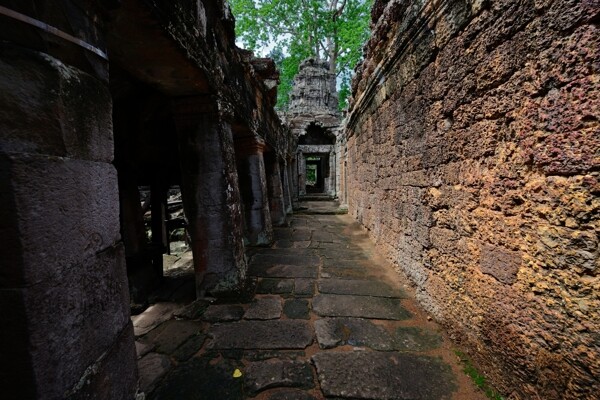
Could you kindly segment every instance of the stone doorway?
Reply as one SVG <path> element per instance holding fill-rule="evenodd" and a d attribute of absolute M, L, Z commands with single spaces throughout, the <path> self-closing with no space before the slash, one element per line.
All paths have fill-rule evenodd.
<path fill-rule="evenodd" d="M 318 155 L 307 155 L 306 160 L 306 193 L 313 194 L 321 194 L 325 193 L 326 180 L 329 176 L 329 154 L 320 154 Z"/>

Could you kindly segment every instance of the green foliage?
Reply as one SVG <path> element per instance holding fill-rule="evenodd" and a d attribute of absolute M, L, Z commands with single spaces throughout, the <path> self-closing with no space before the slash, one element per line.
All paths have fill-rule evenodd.
<path fill-rule="evenodd" d="M 479 372 L 473 365 L 470 359 L 461 351 L 455 350 L 455 354 L 456 354 L 463 365 L 463 372 L 472 379 L 476 386 L 484 392 L 487 397 L 493 400 L 505 400 L 494 388 L 487 384 L 485 376 L 479 373 Z"/>
<path fill-rule="evenodd" d="M 274 58 L 281 72 L 278 100 L 278 108 L 286 109 L 294 77 L 297 73 L 300 62 L 306 58 L 313 57 L 330 62 L 331 72 L 335 73 L 341 83 L 340 98 L 340 107 L 344 108 L 349 92 L 349 83 L 353 68 L 362 56 L 362 45 L 368 39 L 370 11 L 372 0 L 229 0 L 236 19 L 236 33 L 247 48 L 254 51 L 275 41 L 276 45 L 269 55 Z"/>

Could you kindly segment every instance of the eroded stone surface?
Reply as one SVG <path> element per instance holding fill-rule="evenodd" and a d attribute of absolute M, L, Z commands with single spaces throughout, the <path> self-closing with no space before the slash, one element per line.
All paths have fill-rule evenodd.
<path fill-rule="evenodd" d="M 254 301 L 249 307 L 244 315 L 244 319 L 253 320 L 265 320 L 276 319 L 281 316 L 282 310 L 281 298 L 277 297 L 270 297 L 268 298 L 260 298 Z"/>
<path fill-rule="evenodd" d="M 317 266 L 291 265 L 286 265 L 276 264 L 274 265 L 252 265 L 250 272 L 253 275 L 261 277 L 278 278 L 317 278 Z"/>
<path fill-rule="evenodd" d="M 162 353 L 171 354 L 185 341 L 189 338 L 199 333 L 203 327 L 199 322 L 189 321 L 169 320 L 153 330 L 143 337 L 145 342 L 153 343 L 157 352 Z"/>
<path fill-rule="evenodd" d="M 283 309 L 284 314 L 287 318 L 294 319 L 309 319 L 309 307 L 308 300 L 302 299 L 291 299 L 285 301 Z"/>
<path fill-rule="evenodd" d="M 312 330 L 307 322 L 295 320 L 276 320 L 272 321 L 244 321 L 213 326 L 208 333 L 213 339 L 209 347 L 215 349 L 303 349 L 312 343 L 313 339 L 313 334 Z"/>
<path fill-rule="evenodd" d="M 312 359 L 316 366 L 319 382 L 326 397 L 334 396 L 341 398 L 364 399 L 396 399 L 400 400 L 425 399 L 450 399 L 452 393 L 456 387 L 450 368 L 439 359 L 435 358 L 392 352 L 363 352 L 343 353 L 330 352 L 313 355 Z"/>
<path fill-rule="evenodd" d="M 402 307 L 399 299 L 364 296 L 338 295 L 323 294 L 315 296 L 312 303 L 312 307 L 317 314 L 322 316 L 337 317 L 354 317 L 378 319 L 383 319 L 400 320 L 409 318 L 411 315 L 407 310 Z"/>
<path fill-rule="evenodd" d="M 173 354 L 174 358 L 181 362 L 189 359 L 189 358 L 200 350 L 206 338 L 206 334 L 196 334 L 190 338 L 178 348 Z"/>
<path fill-rule="evenodd" d="M 328 279 L 320 281 L 318 285 L 320 293 L 337 294 L 358 295 L 384 297 L 400 298 L 407 297 L 404 293 L 398 289 L 393 288 L 383 282 L 374 280 L 362 280 L 340 279 Z"/>
<path fill-rule="evenodd" d="M 244 387 L 250 395 L 254 395 L 259 392 L 269 388 L 284 387 L 295 387 L 308 389 L 314 386 L 312 370 L 310 363 L 305 361 L 273 360 L 267 361 L 253 362 L 245 369 L 244 380 Z"/>
<path fill-rule="evenodd" d="M 294 289 L 294 280 L 290 279 L 276 279 L 264 278 L 259 281 L 256 292 L 260 294 L 287 294 L 291 293 Z"/>
<path fill-rule="evenodd" d="M 221 322 L 236 321 L 242 318 L 244 313 L 244 309 L 239 305 L 232 305 L 225 304 L 221 305 L 210 305 L 203 314 L 202 319 L 209 322 Z"/>
<path fill-rule="evenodd" d="M 401 327 L 396 330 L 394 340 L 394 347 L 396 350 L 409 351 L 423 351 L 433 349 L 439 347 L 442 342 L 442 338 L 438 333 L 415 327 Z"/>
<path fill-rule="evenodd" d="M 158 303 L 149 307 L 142 313 L 131 318 L 134 326 L 134 332 L 136 336 L 141 336 L 153 329 L 163 322 L 169 320 L 174 313 L 181 308 L 181 305 L 173 303 Z"/>
<path fill-rule="evenodd" d="M 315 397 L 303 391 L 290 389 L 288 390 L 281 390 L 269 395 L 268 400 L 316 400 Z"/>
<path fill-rule="evenodd" d="M 379 326 L 368 320 L 357 318 L 326 318 L 315 321 L 315 329 L 316 335 L 320 348 L 327 349 L 345 345 L 370 347 L 375 350 L 388 351 L 394 349 L 394 342 L 392 336 L 383 327 Z"/>
<path fill-rule="evenodd" d="M 139 380 L 140 388 L 143 391 L 147 392 L 151 391 L 156 383 L 167 373 L 171 366 L 169 359 L 166 355 L 155 353 L 149 353 L 138 361 Z"/>

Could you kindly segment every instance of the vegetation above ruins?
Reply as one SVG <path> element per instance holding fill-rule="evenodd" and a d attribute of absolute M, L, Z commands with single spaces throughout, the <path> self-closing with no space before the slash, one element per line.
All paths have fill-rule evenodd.
<path fill-rule="evenodd" d="M 331 72 L 338 76 L 340 108 L 346 107 L 353 68 L 362 56 L 362 46 L 369 35 L 369 22 L 372 0 L 229 0 L 236 19 L 236 34 L 248 49 L 255 51 L 261 48 L 272 48 L 268 56 L 274 59 L 281 73 L 277 107 L 283 110 L 287 108 L 294 77 L 298 72 L 299 65 L 302 60 L 311 57 L 329 62 Z"/>

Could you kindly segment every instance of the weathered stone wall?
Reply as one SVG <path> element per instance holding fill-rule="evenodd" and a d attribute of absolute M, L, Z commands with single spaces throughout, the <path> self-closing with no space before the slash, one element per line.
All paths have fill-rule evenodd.
<path fill-rule="evenodd" d="M 112 103 L 106 80 L 107 64 L 94 60 L 97 73 L 80 61 L 86 58 L 84 51 L 67 43 L 51 46 L 48 52 L 38 51 L 48 42 L 30 42 L 37 32 L 32 28 L 25 29 L 17 22 L 5 19 L 1 21 L 0 37 L 7 37 L 10 30 L 22 28 L 21 42 L 3 42 L 0 46 L 0 211 L 0 346 L 2 397 L 8 399 L 132 399 L 137 388 L 137 370 L 123 247 L 119 231 L 119 206 L 116 171 L 113 165 Z M 70 29 L 66 23 L 49 15 L 31 14 L 65 30 Z M 86 16 L 75 13 L 71 17 L 87 23 Z M 82 9 L 91 10 L 93 4 L 81 4 Z"/>
<path fill-rule="evenodd" d="M 353 85 L 354 98 L 347 126 L 349 210 L 367 229 L 390 260 L 416 284 L 419 301 L 467 347 L 485 374 L 512 399 L 592 399 L 600 390 L 600 317 L 600 291 L 598 239 L 600 231 L 600 101 L 598 0 L 569 1 L 412 1 L 377 1 L 373 10 L 373 36 L 366 49 L 366 61 L 360 66 Z"/>

